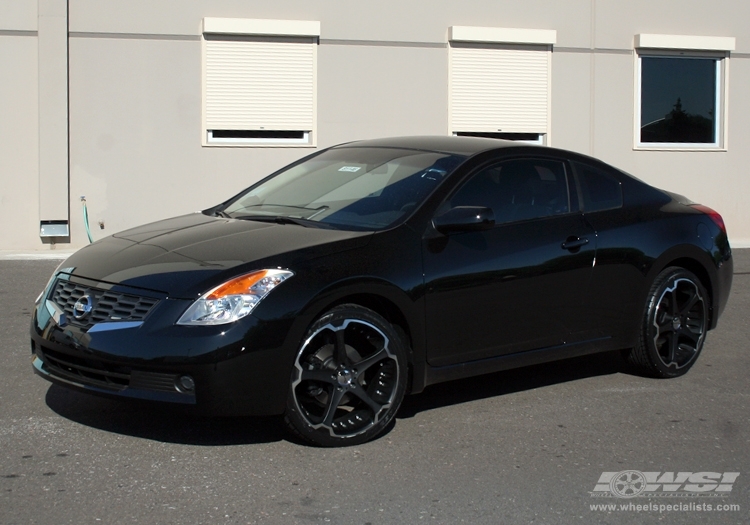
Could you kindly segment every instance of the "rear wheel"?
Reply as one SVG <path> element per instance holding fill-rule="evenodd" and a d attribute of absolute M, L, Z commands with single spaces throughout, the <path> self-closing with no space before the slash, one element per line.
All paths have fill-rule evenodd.
<path fill-rule="evenodd" d="M 708 327 L 708 299 L 706 291 L 700 281 L 693 273 L 679 267 L 669 267 L 658 275 L 651 288 L 642 323 L 639 344 L 627 353 L 627 360 L 645 374 L 665 378 L 681 376 L 689 370 L 697 359 L 702 349 Z"/>
<path fill-rule="evenodd" d="M 297 354 L 291 379 L 285 421 L 292 431 L 306 440 L 322 446 L 343 446 L 363 443 L 381 434 L 393 419 L 404 396 L 407 378 L 406 350 L 402 339 L 390 324 L 374 311 L 355 305 L 342 305 L 331 310 L 322 316 L 311 326 Z"/>

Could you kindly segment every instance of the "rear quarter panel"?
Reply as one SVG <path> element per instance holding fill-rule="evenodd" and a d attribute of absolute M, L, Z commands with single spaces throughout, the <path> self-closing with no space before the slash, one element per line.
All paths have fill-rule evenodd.
<path fill-rule="evenodd" d="M 638 181 L 631 185 L 623 184 L 626 197 L 623 208 L 588 214 L 587 219 L 597 233 L 597 254 L 590 288 L 592 315 L 599 316 L 602 335 L 611 335 L 612 348 L 627 348 L 636 344 L 651 285 L 660 272 L 670 266 L 682 266 L 696 274 L 707 289 L 713 306 L 711 327 L 715 326 L 718 316 L 723 308 L 731 281 L 731 258 L 725 236 L 709 217 L 649 187 L 643 192 L 649 195 L 638 194 Z M 706 229 L 711 232 L 710 242 L 698 233 Z M 636 193 L 637 197 L 628 199 L 628 191 Z"/>

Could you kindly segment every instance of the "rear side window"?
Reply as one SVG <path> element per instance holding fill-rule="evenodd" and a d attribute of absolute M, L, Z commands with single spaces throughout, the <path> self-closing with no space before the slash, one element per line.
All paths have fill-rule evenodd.
<path fill-rule="evenodd" d="M 623 203 L 623 199 L 621 183 L 614 176 L 599 168 L 581 163 L 573 163 L 579 180 L 584 212 L 593 212 L 618 208 L 622 207 Z"/>

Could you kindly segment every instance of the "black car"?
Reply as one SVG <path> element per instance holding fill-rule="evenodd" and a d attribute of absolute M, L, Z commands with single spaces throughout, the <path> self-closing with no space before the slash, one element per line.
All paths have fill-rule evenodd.
<path fill-rule="evenodd" d="M 410 137 L 348 143 L 317 152 L 277 172 L 216 207 L 118 233 L 81 249 L 59 267 L 37 301 L 30 332 L 34 372 L 54 383 L 92 393 L 186 405 L 215 414 L 282 415 L 292 432 L 324 447 L 361 443 L 382 434 L 392 421 L 405 394 L 438 382 L 602 351 L 622 350 L 626 360 L 646 374 L 658 377 L 682 376 L 696 361 L 708 331 L 715 327 L 728 299 L 732 278 L 731 252 L 722 218 L 713 210 L 647 184 L 591 157 L 555 149 L 484 138 L 452 137 Z"/>

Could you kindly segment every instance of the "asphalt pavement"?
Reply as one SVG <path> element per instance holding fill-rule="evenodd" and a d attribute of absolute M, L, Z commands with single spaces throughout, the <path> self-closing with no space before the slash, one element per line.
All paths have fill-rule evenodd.
<path fill-rule="evenodd" d="M 363 524 L 377 524 L 682 523 L 750 524 L 750 250 L 736 250 L 734 284 L 730 301 L 717 329 L 709 333 L 701 358 L 685 377 L 669 380 L 642 378 L 626 370 L 615 353 L 607 353 L 437 385 L 406 399 L 391 431 L 376 441 L 359 446 L 332 450 L 310 447 L 288 438 L 275 418 L 212 419 L 186 415 L 178 411 L 87 396 L 52 385 L 31 373 L 28 327 L 34 301 L 58 262 L 51 260 L 0 260 L 0 301 L 8 307 L 0 321 L 0 524 Z M 623 497 L 622 486 L 610 482 L 614 475 L 626 483 L 646 478 L 657 483 L 650 496 Z M 691 474 L 696 490 L 686 493 Z M 722 479 L 723 493 L 710 482 Z"/>

